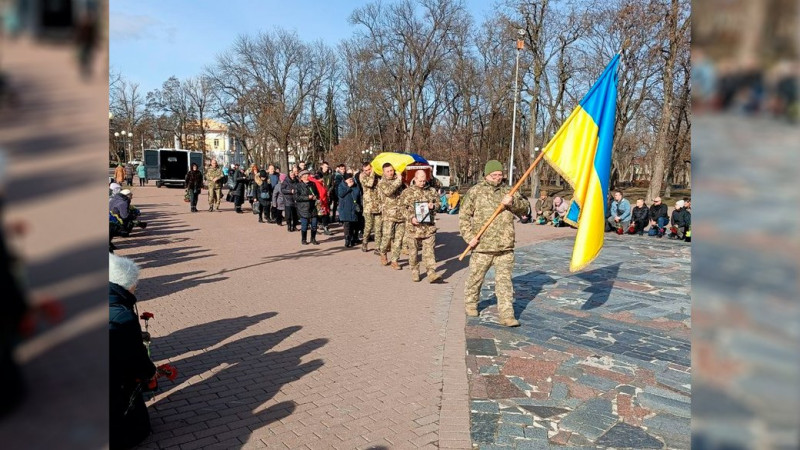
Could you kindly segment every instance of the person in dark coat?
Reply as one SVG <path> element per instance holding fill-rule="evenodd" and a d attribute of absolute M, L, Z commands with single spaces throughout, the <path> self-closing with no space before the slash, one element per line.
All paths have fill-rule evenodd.
<path fill-rule="evenodd" d="M 192 162 L 189 172 L 187 172 L 185 179 L 185 186 L 189 193 L 190 205 L 190 212 L 197 212 L 197 202 L 203 186 L 203 175 L 198 169 L 198 165 Z"/>
<path fill-rule="evenodd" d="M 295 199 L 295 194 L 298 182 L 296 174 L 292 169 L 281 183 L 281 189 L 284 199 L 284 218 L 289 232 L 297 231 L 297 215 Z"/>
<path fill-rule="evenodd" d="M 351 247 L 357 243 L 357 239 L 359 216 L 357 209 L 359 205 L 360 190 L 351 174 L 345 173 L 342 181 L 337 188 L 339 220 L 343 223 L 345 242 L 345 247 Z"/>
<path fill-rule="evenodd" d="M 660 239 L 664 235 L 666 226 L 669 222 L 668 207 L 662 203 L 662 199 L 659 197 L 655 197 L 652 204 L 649 208 L 648 214 L 649 218 L 650 226 L 648 233 L 649 236 L 658 236 Z"/>
<path fill-rule="evenodd" d="M 254 182 L 254 194 L 258 204 L 258 223 L 265 223 L 264 218 L 269 219 L 272 194 L 272 187 L 269 181 L 269 176 L 265 170 L 261 170 L 256 178 Z"/>
<path fill-rule="evenodd" d="M 22 374 L 14 356 L 15 345 L 18 341 L 18 333 L 19 327 L 28 309 L 27 293 L 16 272 L 17 257 L 10 250 L 6 244 L 6 229 L 0 226 L 0 282 L 3 287 L 2 313 L 0 313 L 0 383 L 3 387 L 3 397 L 0 401 L 0 419 L 15 410 L 24 400 L 26 393 L 26 389 Z M 2 193 L 0 193 L 0 219 L 2 219 L 3 202 Z"/>
<path fill-rule="evenodd" d="M 644 232 L 644 228 L 646 228 L 649 222 L 649 209 L 642 198 L 636 200 L 636 205 L 632 211 L 632 224 L 633 229 L 630 234 L 637 234 L 641 236 Z"/>
<path fill-rule="evenodd" d="M 309 180 L 310 171 L 304 170 L 300 172 L 300 180 L 295 186 L 294 200 L 296 203 L 297 213 L 300 218 L 301 226 L 301 244 L 306 246 L 309 242 L 307 240 L 309 225 L 311 230 L 311 239 L 310 243 L 314 245 L 320 245 L 316 240 L 317 228 L 317 210 L 316 203 L 320 198 L 315 184 Z"/>
<path fill-rule="evenodd" d="M 139 318 L 134 308 L 137 299 L 134 294 L 138 280 L 139 268 L 132 260 L 109 253 L 109 303 L 110 309 L 109 332 L 110 429 L 110 448 L 129 448 L 143 441 L 151 431 L 149 417 L 142 393 L 143 389 L 156 374 L 156 368 L 149 356 L 143 341 Z"/>
<path fill-rule="evenodd" d="M 684 240 L 686 233 L 690 228 L 691 224 L 691 214 L 684 208 L 685 204 L 685 200 L 680 200 L 676 202 L 671 218 L 672 232 L 669 237 L 671 239 L 677 239 Z"/>
<path fill-rule="evenodd" d="M 243 213 L 242 208 L 245 198 L 245 188 L 248 182 L 247 176 L 240 169 L 239 164 L 234 164 L 234 168 L 229 171 L 228 180 L 228 185 L 230 189 L 229 193 L 231 194 L 233 201 L 236 213 Z"/>

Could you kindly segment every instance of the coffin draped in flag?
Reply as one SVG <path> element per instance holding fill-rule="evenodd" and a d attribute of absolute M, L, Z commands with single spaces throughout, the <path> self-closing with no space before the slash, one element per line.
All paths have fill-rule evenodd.
<path fill-rule="evenodd" d="M 572 272 L 580 270 L 596 259 L 603 244 L 611 162 L 611 155 L 614 133 L 617 90 L 617 70 L 620 56 L 616 55 L 610 62 L 600 77 L 543 150 L 545 160 L 574 188 L 573 200 L 565 220 L 578 228 L 570 266 Z"/>

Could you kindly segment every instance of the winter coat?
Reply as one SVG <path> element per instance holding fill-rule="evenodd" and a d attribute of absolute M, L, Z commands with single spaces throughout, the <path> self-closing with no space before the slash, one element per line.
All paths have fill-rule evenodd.
<path fill-rule="evenodd" d="M 691 224 L 691 214 L 684 208 L 673 210 L 671 220 L 672 225 L 678 227 L 684 227 L 689 228 Z"/>
<path fill-rule="evenodd" d="M 118 193 L 111 198 L 109 202 L 109 211 L 112 213 L 117 214 L 120 218 L 124 220 L 128 218 L 129 214 L 130 198 L 125 195 Z"/>
<path fill-rule="evenodd" d="M 126 179 L 132 179 L 134 176 L 134 169 L 133 165 L 129 164 L 128 164 L 124 166 L 124 174 Z"/>
<path fill-rule="evenodd" d="M 254 194 L 261 206 L 266 206 L 271 203 L 273 194 L 273 190 L 271 185 L 266 181 L 261 181 L 259 177 L 255 183 Z M 262 193 L 266 194 L 266 198 L 263 198 Z"/>
<path fill-rule="evenodd" d="M 287 175 L 285 179 L 281 183 L 280 188 L 284 198 L 284 203 L 286 207 L 292 207 L 296 206 L 295 199 L 295 192 L 299 183 L 297 178 L 293 179 Z"/>
<path fill-rule="evenodd" d="M 285 211 L 285 201 L 279 185 L 278 187 L 273 189 L 272 200 L 272 206 L 281 211 Z"/>
<path fill-rule="evenodd" d="M 230 170 L 228 177 L 228 186 L 229 186 L 231 195 L 235 196 L 244 197 L 245 193 L 245 187 L 248 181 L 246 175 L 240 170 Z"/>
<path fill-rule="evenodd" d="M 659 217 L 669 217 L 668 212 L 668 208 L 666 204 L 663 203 L 659 205 L 650 205 L 648 213 L 649 219 L 656 222 Z"/>
<path fill-rule="evenodd" d="M 504 184 L 494 186 L 484 180 L 468 190 L 463 199 L 459 214 L 459 228 L 462 237 L 467 244 L 475 237 L 480 229 L 492 215 L 506 194 L 510 193 L 511 187 Z M 515 241 L 514 222 L 514 215 L 524 215 L 528 210 L 529 202 L 516 192 L 513 196 L 512 204 L 498 215 L 481 237 L 479 242 L 474 251 L 479 252 L 501 252 L 513 250 Z"/>
<path fill-rule="evenodd" d="M 294 200 L 296 204 L 297 212 L 299 217 L 309 219 L 313 218 L 317 216 L 316 202 L 319 198 L 319 194 L 316 187 L 313 182 L 309 181 L 308 183 L 298 182 L 295 189 Z M 309 195 L 313 195 L 313 199 L 308 199 Z"/>
<path fill-rule="evenodd" d="M 126 447 L 141 440 L 150 432 L 149 416 L 141 393 L 134 393 L 140 381 L 145 383 L 155 375 L 157 369 L 151 360 L 143 343 L 140 322 L 133 308 L 137 298 L 123 287 L 109 282 L 109 306 L 110 310 L 109 323 L 109 369 L 110 407 L 109 411 L 111 448 Z"/>
<path fill-rule="evenodd" d="M 269 179 L 270 183 L 273 187 L 274 188 L 280 184 L 281 182 L 280 177 L 280 173 L 278 172 L 272 173 L 274 174 L 269 175 Z"/>
<path fill-rule="evenodd" d="M 145 168 L 144 164 L 141 164 L 137 167 L 136 172 L 137 170 L 137 176 L 142 179 L 144 179 L 147 177 L 146 172 L 146 166 Z"/>
<path fill-rule="evenodd" d="M 125 177 L 125 170 L 123 166 L 122 165 L 118 165 L 115 169 L 115 181 L 120 184 L 124 183 Z"/>
<path fill-rule="evenodd" d="M 203 184 L 203 174 L 199 171 L 190 170 L 186 175 L 185 180 L 185 187 L 190 190 L 197 192 L 201 191 Z"/>
<path fill-rule="evenodd" d="M 647 206 L 639 207 L 637 206 L 633 208 L 632 215 L 633 221 L 638 222 L 644 222 L 646 223 L 649 219 L 649 210 Z"/>
<path fill-rule="evenodd" d="M 339 199 L 338 204 L 338 209 L 339 217 L 342 222 L 359 222 L 359 215 L 356 209 L 358 198 L 360 194 L 360 189 L 354 184 L 351 188 L 345 182 L 341 182 L 337 190 L 337 195 Z"/>

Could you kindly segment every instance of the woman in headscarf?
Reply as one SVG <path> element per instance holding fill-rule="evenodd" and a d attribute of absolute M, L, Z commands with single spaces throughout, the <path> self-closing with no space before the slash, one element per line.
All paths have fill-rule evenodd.
<path fill-rule="evenodd" d="M 109 332 L 110 430 L 110 448 L 126 448 L 136 445 L 145 439 L 151 431 L 148 412 L 141 392 L 156 374 L 156 368 L 149 356 L 142 339 L 142 332 L 135 306 L 137 299 L 134 294 L 139 279 L 139 268 L 132 260 L 109 253 L 109 297 L 110 309 Z"/>

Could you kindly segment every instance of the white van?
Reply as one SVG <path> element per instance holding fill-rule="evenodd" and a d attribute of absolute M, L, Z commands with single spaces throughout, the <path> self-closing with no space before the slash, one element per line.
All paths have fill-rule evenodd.
<path fill-rule="evenodd" d="M 432 172 L 434 177 L 438 179 L 442 187 L 446 187 L 450 186 L 450 166 L 448 162 L 440 161 L 428 161 L 432 168 Z"/>

